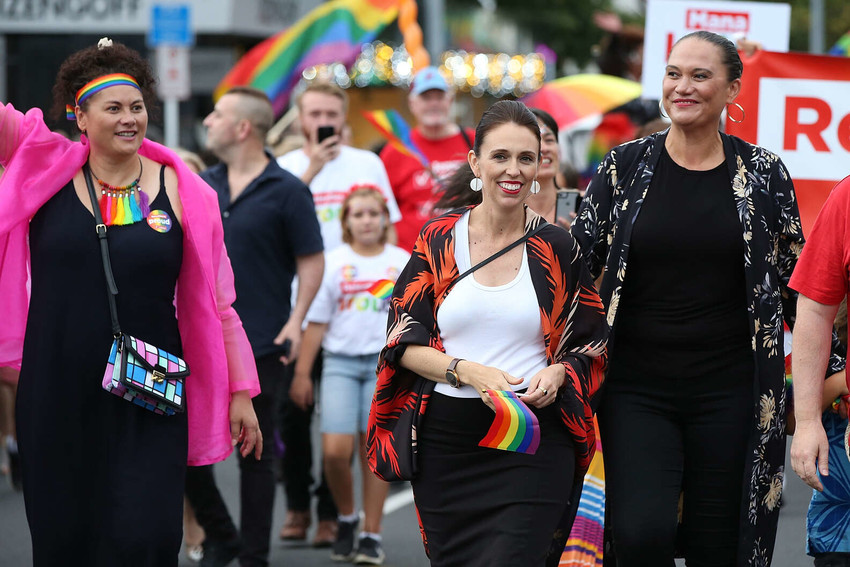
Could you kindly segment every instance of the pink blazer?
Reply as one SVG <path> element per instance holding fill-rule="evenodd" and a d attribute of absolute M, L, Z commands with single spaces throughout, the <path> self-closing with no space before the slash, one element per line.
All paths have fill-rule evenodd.
<path fill-rule="evenodd" d="M 205 465 L 225 459 L 232 449 L 229 425 L 230 392 L 248 390 L 253 397 L 260 392 L 253 354 L 240 320 L 231 305 L 235 297 L 231 266 L 225 250 L 220 212 L 214 191 L 186 167 L 176 154 L 162 145 L 144 140 L 139 154 L 176 169 L 178 179 L 178 191 L 183 210 L 184 254 L 176 292 L 176 311 L 185 357 L 192 374 L 186 381 L 189 428 L 188 465 Z M 20 368 L 29 297 L 29 259 L 28 237 L 29 221 L 41 206 L 70 181 L 89 157 L 88 141 L 72 142 L 48 130 L 39 109 L 32 109 L 24 115 L 10 105 L 0 106 L 0 164 L 7 168 L 0 182 L 0 365 Z"/>

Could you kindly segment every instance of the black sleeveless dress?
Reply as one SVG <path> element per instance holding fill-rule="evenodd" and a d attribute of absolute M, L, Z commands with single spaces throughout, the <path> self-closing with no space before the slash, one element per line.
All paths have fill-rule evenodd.
<path fill-rule="evenodd" d="M 92 214 L 84 207 L 70 182 L 40 209 L 30 223 L 32 286 L 16 412 L 26 511 L 32 538 L 34 566 L 177 566 L 182 536 L 182 506 L 188 445 L 187 415 L 160 416 L 102 390 L 101 383 L 112 341 L 105 278 Z M 119 291 L 117 302 L 121 330 L 181 356 L 182 351 L 174 307 L 175 288 L 182 261 L 183 235 L 167 197 L 161 171 L 159 191 L 150 208 L 172 218 L 171 229 L 162 233 L 143 221 L 130 225 L 108 227 L 111 262 Z"/>

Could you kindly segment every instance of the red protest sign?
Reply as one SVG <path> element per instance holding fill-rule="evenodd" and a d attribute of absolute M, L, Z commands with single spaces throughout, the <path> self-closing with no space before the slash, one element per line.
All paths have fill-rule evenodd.
<path fill-rule="evenodd" d="M 737 100 L 745 112 L 745 119 L 738 124 L 727 118 L 727 132 L 777 153 L 789 169 L 797 194 L 804 232 L 808 234 L 822 205 L 835 183 L 850 174 L 850 79 L 850 58 L 760 51 L 744 59 L 744 72 L 741 92 Z M 730 105 L 727 113 L 737 121 L 741 118 L 739 110 Z"/>

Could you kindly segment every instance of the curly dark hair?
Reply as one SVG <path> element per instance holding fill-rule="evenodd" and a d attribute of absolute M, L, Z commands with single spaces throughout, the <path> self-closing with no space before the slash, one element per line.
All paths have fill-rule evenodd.
<path fill-rule="evenodd" d="M 157 110 L 155 89 L 156 81 L 149 62 L 136 51 L 118 42 L 113 42 L 112 46 L 101 48 L 94 46 L 73 53 L 61 64 L 53 90 L 53 102 L 50 115 L 58 121 L 66 117 L 66 105 L 74 105 L 76 92 L 93 79 L 112 73 L 124 73 L 134 77 L 140 87 L 149 117 L 154 118 Z M 85 110 L 90 99 L 83 102 L 82 108 Z"/>

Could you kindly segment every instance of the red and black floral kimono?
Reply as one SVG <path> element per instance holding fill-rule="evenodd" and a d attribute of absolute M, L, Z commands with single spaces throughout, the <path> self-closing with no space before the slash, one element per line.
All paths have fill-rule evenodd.
<path fill-rule="evenodd" d="M 423 227 L 408 264 L 396 282 L 390 307 L 387 344 L 380 356 L 377 385 L 369 417 L 367 444 L 370 468 L 384 480 L 411 479 L 417 474 L 416 432 L 423 419 L 435 382 L 423 378 L 398 364 L 408 344 L 428 346 L 444 352 L 437 322 L 437 311 L 460 276 L 455 261 L 453 227 L 467 209 L 459 209 L 433 219 Z M 576 243 L 568 233 L 559 227 L 547 224 L 525 243 L 529 269 L 538 304 L 548 364 L 562 363 L 566 370 L 566 380 L 558 395 L 560 417 L 575 446 L 576 470 L 569 505 L 554 535 L 550 557 L 557 564 L 575 512 L 582 481 L 595 449 L 595 435 L 593 423 L 594 399 L 604 378 L 607 356 L 608 328 L 603 307 Z M 526 207 L 526 233 L 547 221 Z"/>

